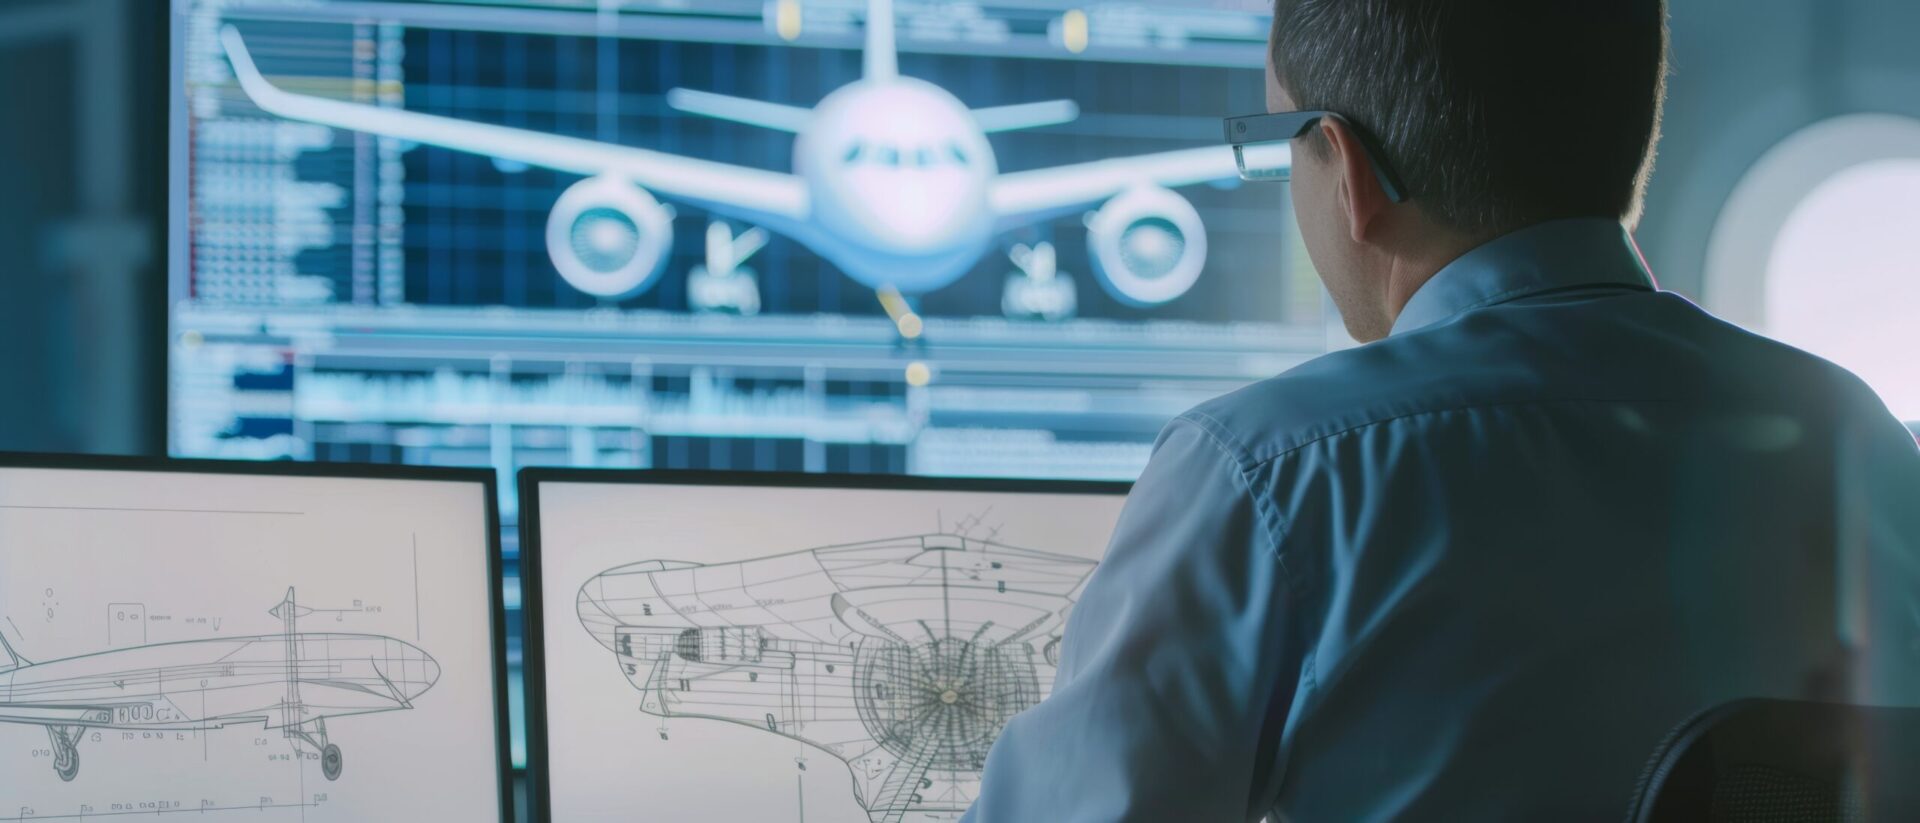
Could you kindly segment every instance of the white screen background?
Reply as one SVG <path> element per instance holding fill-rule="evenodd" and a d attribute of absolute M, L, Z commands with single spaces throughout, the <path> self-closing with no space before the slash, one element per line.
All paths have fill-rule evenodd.
<path fill-rule="evenodd" d="M 500 812 L 484 485 L 478 483 L 26 469 L 0 469 L 0 628 L 18 653 L 36 663 L 160 643 L 280 634 L 284 624 L 270 613 L 292 587 L 301 606 L 320 610 L 299 619 L 297 631 L 375 635 L 406 641 L 429 653 L 442 671 L 436 683 L 413 699 L 413 708 L 329 719 L 328 736 L 344 753 L 339 780 L 327 782 L 310 747 L 298 756 L 291 741 L 258 721 L 205 731 L 87 730 L 79 746 L 80 772 L 71 783 L 56 777 L 48 735 L 37 725 L 0 723 L 0 819 L 94 819 L 118 811 L 216 810 L 195 819 L 341 821 L 493 820 Z"/>
<path fill-rule="evenodd" d="M 977 517 L 976 535 L 997 529 L 996 541 L 1021 548 L 1098 560 L 1106 548 L 1124 498 L 1119 495 L 1051 495 L 1007 493 L 565 483 L 543 483 L 538 490 L 550 795 L 555 821 L 865 821 L 847 765 L 820 749 L 754 728 L 703 718 L 668 718 L 669 740 L 657 734 L 663 719 L 639 711 L 642 695 L 624 678 L 611 654 L 584 629 L 576 613 L 576 596 L 585 582 L 610 568 L 647 560 L 728 563 L 820 547 L 955 530 L 956 521 Z M 954 815 L 909 815 L 908 820 L 948 819 Z"/>

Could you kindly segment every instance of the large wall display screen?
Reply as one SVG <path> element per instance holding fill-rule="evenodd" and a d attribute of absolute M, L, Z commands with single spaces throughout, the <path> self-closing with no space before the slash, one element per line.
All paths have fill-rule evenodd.
<path fill-rule="evenodd" d="M 552 465 L 1133 479 L 1161 425 L 1188 407 L 1324 350 L 1319 289 L 1300 259 L 1284 186 L 1240 186 L 1219 118 L 1263 106 L 1264 0 L 1141 3 L 638 0 L 631 2 L 362 2 L 358 0 L 180 0 L 176 16 L 170 441 L 175 455 L 496 466 Z"/>

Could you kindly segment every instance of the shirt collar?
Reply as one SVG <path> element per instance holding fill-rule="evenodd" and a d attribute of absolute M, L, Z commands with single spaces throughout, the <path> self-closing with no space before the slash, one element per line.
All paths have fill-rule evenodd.
<path fill-rule="evenodd" d="M 1416 291 L 1393 324 L 1391 336 L 1421 329 L 1468 310 L 1499 304 L 1546 291 L 1578 287 L 1626 287 L 1650 290 L 1658 287 L 1624 226 L 1615 220 L 1598 218 L 1549 221 L 1514 232 L 1475 248 L 1440 270 Z"/>

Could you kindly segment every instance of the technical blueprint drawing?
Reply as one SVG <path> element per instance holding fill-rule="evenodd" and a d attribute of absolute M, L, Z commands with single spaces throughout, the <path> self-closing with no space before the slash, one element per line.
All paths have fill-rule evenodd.
<path fill-rule="evenodd" d="M 846 762 L 858 800 L 875 823 L 899 821 L 909 812 L 963 812 L 973 800 L 990 745 L 1009 720 L 1047 694 L 1057 667 L 1060 635 L 1075 593 L 1096 565 L 1088 559 L 1018 548 L 959 534 L 928 534 L 809 550 L 716 566 L 654 560 L 611 569 L 585 582 L 576 601 L 581 624 L 609 651 L 632 686 L 643 693 L 641 711 L 663 717 L 698 717 L 737 723 L 811 744 Z"/>
<path fill-rule="evenodd" d="M 502 803 L 485 488 L 483 483 L 189 472 L 0 468 L 0 823 L 189 814 L 211 820 L 330 821 L 484 820 L 497 816 Z"/>
<path fill-rule="evenodd" d="M 43 726 L 55 752 L 54 770 L 64 782 L 76 779 L 80 766 L 78 748 L 84 730 L 204 731 L 257 722 L 311 748 L 327 781 L 339 780 L 345 764 L 342 749 L 328 739 L 328 718 L 412 709 L 412 700 L 431 688 L 441 676 L 437 662 L 420 648 L 390 637 L 333 633 L 298 633 L 295 623 L 313 610 L 298 606 L 293 588 L 270 613 L 284 622 L 284 634 L 183 641 L 105 651 L 40 663 L 23 658 L 0 636 L 0 650 L 8 659 L 0 664 L 0 723 Z"/>

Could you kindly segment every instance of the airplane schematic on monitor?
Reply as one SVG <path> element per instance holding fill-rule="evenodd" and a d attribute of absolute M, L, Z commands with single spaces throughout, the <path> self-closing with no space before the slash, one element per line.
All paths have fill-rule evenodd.
<path fill-rule="evenodd" d="M 1205 146 L 1002 174 L 987 134 L 1062 124 L 1078 117 L 1078 105 L 1067 99 L 972 109 L 939 85 L 898 73 L 892 0 L 869 0 L 862 78 L 835 90 L 811 109 L 676 87 L 667 93 L 667 103 L 680 112 L 796 134 L 792 174 L 633 147 L 288 92 L 272 84 L 257 68 L 239 31 L 228 25 L 219 36 L 240 88 L 262 111 L 281 117 L 461 151 L 584 176 L 560 196 L 549 214 L 546 240 L 549 256 L 563 280 L 584 293 L 616 300 L 649 290 L 666 264 L 672 240 L 672 211 L 648 191 L 792 237 L 868 288 L 913 296 L 942 288 L 974 268 L 1001 232 L 1098 207 L 1087 219 L 1091 255 L 1102 284 L 1121 302 L 1142 307 L 1164 304 L 1185 294 L 1199 278 L 1207 256 L 1206 231 L 1196 208 L 1171 188 L 1238 179 L 1234 157 L 1226 146 Z M 744 282 L 700 285 L 705 291 L 729 294 L 752 287 Z M 709 276 L 726 268 L 709 261 Z"/>
<path fill-rule="evenodd" d="M 641 711 L 663 718 L 659 734 L 667 738 L 666 718 L 693 717 L 732 722 L 801 741 L 835 755 L 851 770 L 856 798 L 874 823 L 890 823 L 912 814 L 960 814 L 973 802 L 990 744 L 1014 715 L 1040 701 L 1052 685 L 1067 611 L 1096 564 L 1093 560 L 1028 550 L 957 534 L 932 534 L 829 547 L 712 566 L 658 559 L 611 569 L 588 580 L 577 596 L 577 611 L 586 630 L 614 656 L 629 683 L 642 692 Z"/>
<path fill-rule="evenodd" d="M 0 634 L 0 649 L 8 658 L 0 664 L 0 723 L 44 726 L 53 748 L 56 774 L 64 781 L 73 781 L 79 772 L 78 746 L 86 729 L 145 731 L 203 731 L 257 722 L 311 748 L 320 758 L 323 776 L 338 780 L 344 767 L 340 747 L 328 740 L 328 718 L 411 709 L 415 699 L 435 685 L 441 673 L 437 662 L 422 649 L 391 637 L 355 634 L 297 632 L 296 620 L 312 611 L 298 605 L 292 588 L 271 612 L 286 628 L 281 634 L 171 642 L 125 648 L 40 663 L 22 658 Z"/>

